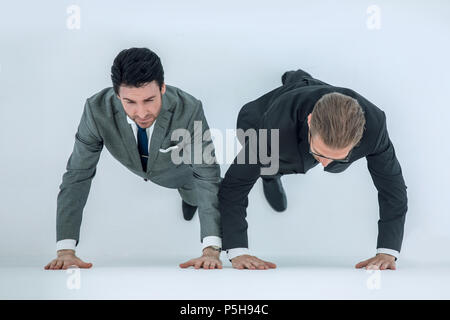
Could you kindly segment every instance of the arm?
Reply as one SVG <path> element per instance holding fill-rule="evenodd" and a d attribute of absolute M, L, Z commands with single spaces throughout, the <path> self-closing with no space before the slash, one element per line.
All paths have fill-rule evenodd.
<path fill-rule="evenodd" d="M 209 136 L 204 136 L 206 130 L 210 130 L 200 101 L 189 123 L 189 127 L 194 144 L 191 155 L 191 164 L 193 169 L 194 183 L 196 190 L 201 233 L 200 238 L 203 245 L 203 249 L 212 245 L 222 247 L 220 220 L 220 215 L 218 207 L 218 200 L 217 196 L 221 179 L 220 176 L 220 166 L 216 163 L 214 145 Z M 205 160 L 203 157 L 195 159 L 199 155 L 195 147 L 195 141 L 200 142 L 201 146 L 200 154 L 205 154 Z M 206 159 L 206 155 L 212 156 Z"/>
<path fill-rule="evenodd" d="M 245 153 L 245 163 L 238 163 L 239 154 L 235 159 L 226 173 L 219 190 L 219 207 L 221 215 L 222 228 L 223 232 L 223 248 L 227 250 L 232 249 L 241 248 L 238 252 L 247 252 L 243 249 L 248 248 L 248 240 L 247 231 L 248 225 L 246 219 L 246 211 L 248 204 L 248 194 L 253 187 L 260 175 L 260 167 L 259 163 L 253 164 L 249 164 L 249 144 L 248 141 L 239 153 Z"/>
<path fill-rule="evenodd" d="M 375 186 L 378 191 L 379 210 L 380 216 L 378 223 L 378 235 L 377 246 L 379 253 L 381 249 L 391 249 L 400 252 L 403 238 L 404 226 L 407 209 L 407 187 L 403 179 L 401 167 L 396 157 L 394 147 L 389 137 L 386 125 L 386 121 L 384 117 L 382 129 L 378 138 L 374 152 L 366 156 L 368 168 Z"/>
<path fill-rule="evenodd" d="M 189 145 L 192 149 L 190 159 L 193 171 L 194 181 L 194 185 L 197 196 L 197 201 L 200 224 L 200 237 L 202 244 L 202 256 L 188 261 L 179 265 L 182 269 L 192 266 L 197 269 L 201 268 L 208 269 L 222 268 L 220 257 L 221 249 L 214 249 L 213 247 L 222 247 L 220 220 L 217 195 L 221 179 L 220 176 L 220 166 L 216 163 L 214 145 L 209 135 L 204 135 L 209 128 L 203 110 L 200 100 L 199 103 L 189 123 L 188 127 L 191 134 L 193 144 Z M 202 147 L 197 150 L 195 146 L 196 142 Z M 201 158 L 197 158 L 196 153 L 200 153 Z"/>
<path fill-rule="evenodd" d="M 223 231 L 223 248 L 227 250 L 228 258 L 232 263 L 233 268 L 240 269 L 263 270 L 265 269 L 276 268 L 276 265 L 270 262 L 262 260 L 249 254 L 247 229 L 248 225 L 246 219 L 246 211 L 248 204 L 248 195 L 261 173 L 261 168 L 258 160 L 256 164 L 249 163 L 250 156 L 249 155 L 250 146 L 249 148 L 248 140 L 239 153 L 245 152 L 245 164 L 238 163 L 239 154 L 235 159 L 233 163 L 228 170 L 222 183 L 219 192 L 219 206 L 221 214 L 222 227 Z"/>
<path fill-rule="evenodd" d="M 92 179 L 95 175 L 96 171 L 96 167 L 103 147 L 103 142 L 97 131 L 95 123 L 91 113 L 90 107 L 88 102 L 86 102 L 84 109 L 75 138 L 75 142 L 73 150 L 66 167 L 66 171 L 63 176 L 62 181 L 57 199 L 57 216 L 56 221 L 57 241 L 68 239 L 72 239 L 76 241 L 75 245 L 77 245 L 79 240 L 79 235 L 82 217 L 82 212 L 86 202 L 90 189 Z"/>

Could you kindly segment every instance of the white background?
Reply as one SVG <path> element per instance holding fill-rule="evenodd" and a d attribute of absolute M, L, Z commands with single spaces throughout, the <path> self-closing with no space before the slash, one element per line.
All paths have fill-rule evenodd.
<path fill-rule="evenodd" d="M 449 263 L 450 221 L 448 201 L 449 187 L 449 135 L 450 5 L 448 1 L 229 1 L 2 1 L 0 13 L 0 262 L 9 266 L 34 264 L 41 268 L 55 256 L 56 198 L 86 98 L 111 85 L 110 66 L 120 50 L 131 47 L 148 47 L 161 56 L 167 84 L 176 86 L 202 100 L 209 126 L 223 130 L 235 128 L 237 113 L 243 105 L 280 85 L 283 71 L 301 68 L 327 83 L 354 89 L 386 112 L 389 133 L 402 168 L 409 199 L 405 233 L 399 265 L 406 260 L 420 265 Z M 367 169 L 366 161 L 362 158 L 342 174 L 326 173 L 319 164 L 305 175 L 290 175 L 283 178 L 288 200 L 288 210 L 277 214 L 266 203 L 259 180 L 250 194 L 248 213 L 250 248 L 255 255 L 277 262 L 277 256 L 308 261 L 343 261 L 350 266 L 375 254 L 378 213 L 377 193 Z M 178 192 L 146 182 L 125 169 L 104 148 L 84 213 L 78 254 L 89 261 L 137 261 L 151 257 L 167 258 L 180 262 L 200 254 L 198 214 L 189 223 L 183 220 Z M 71 30 L 66 25 L 69 14 L 65 11 L 72 3 L 81 9 L 81 28 Z M 381 30 L 369 30 L 367 8 L 376 4 L 381 10 Z M 221 166 L 223 176 L 229 166 L 225 164 Z"/>

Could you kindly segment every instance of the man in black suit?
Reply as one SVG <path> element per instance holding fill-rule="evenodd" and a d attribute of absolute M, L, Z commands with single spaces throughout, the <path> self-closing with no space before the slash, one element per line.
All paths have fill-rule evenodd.
<path fill-rule="evenodd" d="M 258 178 L 262 177 L 265 196 L 272 208 L 278 211 L 286 210 L 287 202 L 280 178 L 283 174 L 305 173 L 320 162 L 326 172 L 341 173 L 353 162 L 366 156 L 368 169 L 378 193 L 380 216 L 378 227 L 377 254 L 372 258 L 358 263 L 355 268 L 378 269 L 395 269 L 402 242 L 407 205 L 407 194 L 401 168 L 387 130 L 385 113 L 362 96 L 350 89 L 333 86 L 316 79 L 302 70 L 285 72 L 282 77 L 282 86 L 245 105 L 238 115 L 237 128 L 242 130 L 255 129 L 278 130 L 279 138 L 276 148 L 269 138 L 264 142 L 270 152 L 276 152 L 278 169 L 275 174 L 267 175 L 261 173 L 266 166 L 259 156 L 260 143 L 256 144 L 256 149 L 252 147 L 248 136 L 238 136 L 242 144 L 245 162 L 239 162 L 239 154 L 227 172 L 219 190 L 219 207 L 221 214 L 223 237 L 223 247 L 232 263 L 233 267 L 240 269 L 261 269 L 276 268 L 275 264 L 257 258 L 249 254 L 247 232 L 246 209 L 248 205 L 248 194 Z M 257 150 L 257 161 L 252 163 L 246 156 Z"/>

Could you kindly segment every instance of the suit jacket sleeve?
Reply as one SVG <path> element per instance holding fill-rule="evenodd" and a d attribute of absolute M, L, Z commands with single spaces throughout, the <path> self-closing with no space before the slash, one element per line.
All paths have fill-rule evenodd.
<path fill-rule="evenodd" d="M 92 115 L 88 101 L 86 101 L 83 113 L 76 133 L 74 146 L 66 167 L 66 171 L 63 175 L 62 181 L 57 199 L 57 210 L 56 225 L 57 241 L 64 239 L 75 239 L 78 245 L 83 210 L 89 194 L 92 179 L 95 175 L 97 165 L 103 145 L 103 141 L 98 132 Z"/>
<path fill-rule="evenodd" d="M 219 192 L 219 207 L 221 215 L 222 228 L 223 232 L 223 249 L 242 248 L 248 248 L 248 238 L 247 231 L 248 225 L 246 219 L 246 211 L 248 204 L 248 194 L 260 176 L 261 171 L 261 167 L 258 159 L 257 163 L 253 164 L 248 160 L 252 158 L 248 155 L 251 151 L 247 140 L 245 146 L 241 149 L 240 153 L 245 152 L 245 157 L 242 156 L 242 160 L 245 158 L 245 163 L 238 163 L 239 154 L 235 159 L 227 171 L 221 185 Z"/>
<path fill-rule="evenodd" d="M 407 210 L 407 187 L 403 179 L 401 167 L 396 157 L 395 150 L 393 145 L 389 137 L 386 125 L 386 118 L 383 111 L 383 122 L 382 129 L 376 143 L 374 152 L 366 156 L 368 168 L 375 186 L 378 191 L 379 212 L 380 216 L 378 223 L 378 233 L 377 248 L 386 248 L 396 250 L 400 252 L 403 236 L 405 219 Z"/>
<path fill-rule="evenodd" d="M 191 146 L 191 161 L 198 204 L 198 209 L 200 224 L 200 239 L 203 243 L 203 238 L 210 236 L 214 236 L 221 237 L 220 216 L 218 205 L 218 200 L 217 196 L 221 179 L 220 176 L 220 167 L 215 160 L 215 153 L 213 141 L 210 139 L 209 128 L 206 118 L 204 114 L 200 100 L 189 123 L 190 132 L 193 139 Z M 203 160 L 202 156 L 199 161 L 195 161 L 195 156 L 201 156 L 203 154 L 213 156 L 207 160 L 214 160 L 209 162 Z M 201 141 L 201 147 L 200 154 L 195 151 L 195 141 Z M 197 131 L 195 128 L 197 125 Z"/>

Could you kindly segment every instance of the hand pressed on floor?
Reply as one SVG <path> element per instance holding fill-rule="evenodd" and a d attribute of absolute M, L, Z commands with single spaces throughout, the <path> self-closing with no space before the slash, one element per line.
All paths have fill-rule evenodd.
<path fill-rule="evenodd" d="M 374 257 L 364 261 L 360 262 L 356 265 L 355 264 L 355 268 L 359 268 L 374 269 L 385 270 L 387 269 L 396 270 L 396 268 L 395 257 L 391 255 L 379 253 Z"/>

